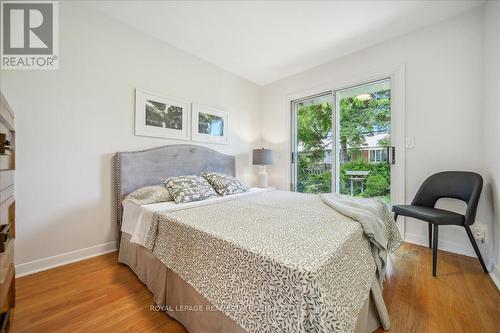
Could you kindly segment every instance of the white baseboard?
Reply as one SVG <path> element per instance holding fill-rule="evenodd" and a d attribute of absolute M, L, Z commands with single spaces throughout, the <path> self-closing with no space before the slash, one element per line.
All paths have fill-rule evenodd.
<path fill-rule="evenodd" d="M 491 278 L 499 290 L 500 290 L 500 270 L 499 266 L 495 265 L 493 265 L 493 269 L 492 270 L 489 274 Z"/>
<path fill-rule="evenodd" d="M 476 254 L 475 254 L 474 250 L 470 244 L 465 245 L 440 239 L 438 245 L 438 249 L 450 252 L 464 255 L 477 258 Z M 407 232 L 405 235 L 405 241 L 411 243 L 428 247 L 428 236 L 426 235 L 413 234 Z"/>
<path fill-rule="evenodd" d="M 117 247 L 116 241 L 106 243 L 57 255 L 45 258 L 39 259 L 29 262 L 16 265 L 16 277 L 20 277 L 64 265 L 76 262 L 93 257 L 116 251 Z"/>

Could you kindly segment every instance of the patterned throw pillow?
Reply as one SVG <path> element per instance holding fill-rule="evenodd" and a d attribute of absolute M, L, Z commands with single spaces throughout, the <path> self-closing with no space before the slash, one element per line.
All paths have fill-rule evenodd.
<path fill-rule="evenodd" d="M 212 186 L 218 194 L 223 195 L 229 195 L 246 192 L 249 190 L 247 186 L 234 177 L 217 173 L 205 172 L 201 174 Z"/>
<path fill-rule="evenodd" d="M 176 203 L 180 203 L 203 200 L 212 197 L 217 196 L 217 194 L 208 182 L 203 177 L 197 176 L 180 176 L 178 177 L 168 177 L 162 179 L 165 185 L 168 190 L 172 195 Z"/>
<path fill-rule="evenodd" d="M 165 202 L 174 200 L 172 196 L 164 185 L 156 185 L 154 186 L 148 186 L 140 188 L 136 190 L 129 194 L 126 198 L 134 201 L 141 205 L 146 204 Z"/>

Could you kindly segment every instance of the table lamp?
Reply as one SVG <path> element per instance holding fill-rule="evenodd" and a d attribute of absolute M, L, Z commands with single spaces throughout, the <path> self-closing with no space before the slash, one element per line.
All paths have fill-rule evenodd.
<path fill-rule="evenodd" d="M 273 162 L 272 149 L 260 148 L 262 149 L 253 149 L 253 165 L 259 165 L 258 178 L 258 187 L 264 188 L 268 186 L 268 175 L 266 169 L 266 165 L 272 165 Z"/>

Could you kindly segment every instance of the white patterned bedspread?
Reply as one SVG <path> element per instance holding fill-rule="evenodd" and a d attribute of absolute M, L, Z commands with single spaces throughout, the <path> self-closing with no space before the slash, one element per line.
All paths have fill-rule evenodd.
<path fill-rule="evenodd" d="M 146 240 L 146 246 L 168 267 L 176 272 L 188 283 L 220 310 L 249 332 L 350 332 L 354 331 L 359 312 L 369 293 L 375 270 L 375 265 L 368 241 L 364 236 L 360 224 L 342 215 L 327 205 L 316 195 L 279 191 L 261 193 L 176 211 L 155 213 Z"/>

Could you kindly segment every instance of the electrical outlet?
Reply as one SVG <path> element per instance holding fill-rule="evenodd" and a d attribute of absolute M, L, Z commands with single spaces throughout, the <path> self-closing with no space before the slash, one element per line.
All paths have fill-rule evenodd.
<path fill-rule="evenodd" d="M 473 235 L 476 240 L 482 243 L 485 243 L 486 241 L 486 233 L 484 228 L 480 226 L 471 226 L 471 230 Z"/>

